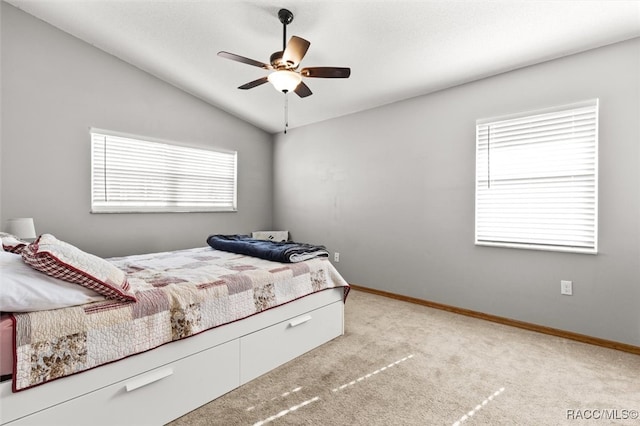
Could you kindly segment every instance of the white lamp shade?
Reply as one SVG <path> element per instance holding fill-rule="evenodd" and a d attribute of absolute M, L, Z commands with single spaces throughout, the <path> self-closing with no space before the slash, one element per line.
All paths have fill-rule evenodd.
<path fill-rule="evenodd" d="M 9 219 L 7 222 L 7 232 L 21 239 L 36 239 L 36 233 L 33 218 L 16 218 L 14 219 Z"/>
<path fill-rule="evenodd" d="M 285 70 L 281 70 L 270 73 L 268 77 L 269 82 L 275 87 L 275 89 L 281 92 L 290 92 L 294 90 L 298 86 L 302 79 L 302 77 L 299 73 L 292 71 Z"/>

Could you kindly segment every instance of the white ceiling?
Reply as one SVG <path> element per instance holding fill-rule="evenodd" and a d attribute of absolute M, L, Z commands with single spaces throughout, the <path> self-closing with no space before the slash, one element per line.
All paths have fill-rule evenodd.
<path fill-rule="evenodd" d="M 72 0 L 7 0 L 13 5 L 83 40 L 271 133 L 282 132 L 284 119 L 284 96 L 267 84 L 245 91 L 236 87 L 268 74 L 266 70 L 218 57 L 217 52 L 223 50 L 268 63 L 270 54 L 282 48 L 282 25 L 276 15 L 282 6 L 294 12 L 294 20 L 287 28 L 287 38 L 296 35 L 310 41 L 311 46 L 300 66 L 346 66 L 353 70 L 349 79 L 304 79 L 314 94 L 304 99 L 289 94 L 289 125 L 293 128 L 390 103 L 581 51 L 640 36 L 640 1 L 556 0 L 399 1 L 259 0 L 232 1 Z"/>

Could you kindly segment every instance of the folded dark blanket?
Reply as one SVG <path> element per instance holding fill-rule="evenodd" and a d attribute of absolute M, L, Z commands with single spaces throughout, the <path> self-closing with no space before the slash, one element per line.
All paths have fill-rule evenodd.
<path fill-rule="evenodd" d="M 254 239 L 246 235 L 210 235 L 207 239 L 207 243 L 214 249 L 252 256 L 272 261 L 287 263 L 293 263 L 302 261 L 317 257 L 328 257 L 329 253 L 324 246 L 315 245 L 286 241 L 280 242 Z"/>

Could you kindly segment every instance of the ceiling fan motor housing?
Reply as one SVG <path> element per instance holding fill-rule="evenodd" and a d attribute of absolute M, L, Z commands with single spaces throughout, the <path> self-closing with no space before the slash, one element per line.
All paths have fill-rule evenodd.
<path fill-rule="evenodd" d="M 277 70 L 295 69 L 296 68 L 294 63 L 290 61 L 284 61 L 283 58 L 284 51 L 279 51 L 273 53 L 270 57 L 270 63 L 273 68 Z"/>

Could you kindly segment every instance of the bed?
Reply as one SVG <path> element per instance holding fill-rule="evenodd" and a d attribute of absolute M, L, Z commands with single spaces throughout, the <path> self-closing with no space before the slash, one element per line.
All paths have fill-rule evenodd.
<path fill-rule="evenodd" d="M 105 260 L 92 257 L 50 236 L 43 240 L 42 236 L 35 242 L 21 249 L 21 261 L 61 282 L 60 267 L 42 259 L 43 253 L 56 254 L 56 259 L 74 274 L 75 281 L 86 280 L 78 287 L 95 299 L 73 306 L 29 312 L 14 312 L 9 317 L 13 326 L 11 378 L 0 383 L 0 424 L 161 424 L 172 420 L 344 333 L 344 303 L 350 287 L 324 255 L 293 263 L 282 263 L 207 247 Z M 77 262 L 86 262 L 85 255 L 100 263 L 91 276 L 102 280 L 102 287 L 79 276 Z M 56 253 L 47 243 L 64 249 Z M 7 327 L 7 319 L 0 322 L 0 330 Z"/>

